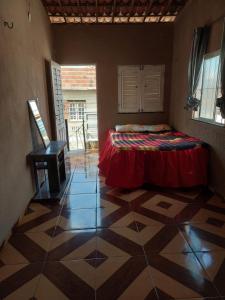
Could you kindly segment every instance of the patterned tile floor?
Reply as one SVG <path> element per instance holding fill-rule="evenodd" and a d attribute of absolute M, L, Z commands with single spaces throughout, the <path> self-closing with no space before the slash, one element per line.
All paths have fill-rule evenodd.
<path fill-rule="evenodd" d="M 83 299 L 81 300 L 102 299 L 109 300 L 113 299 L 134 300 L 149 299 L 153 300 L 168 299 L 225 299 L 225 202 L 205 189 L 179 190 L 168 190 L 150 187 L 131 191 L 107 188 L 104 183 L 104 178 L 99 176 L 97 167 L 98 155 L 94 153 L 70 156 L 73 171 L 70 184 L 61 203 L 49 204 L 32 203 L 22 221 L 0 254 L 0 299 L 26 300 L 31 299 L 46 300 Z"/>

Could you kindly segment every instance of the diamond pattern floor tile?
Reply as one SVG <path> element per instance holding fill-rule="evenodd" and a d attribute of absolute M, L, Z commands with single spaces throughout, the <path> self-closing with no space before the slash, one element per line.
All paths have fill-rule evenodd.
<path fill-rule="evenodd" d="M 0 252 L 0 299 L 43 300 L 52 299 L 125 300 L 147 299 L 157 300 L 166 299 L 225 300 L 224 280 L 225 274 L 225 202 L 206 189 L 178 190 L 161 189 L 155 186 L 128 191 L 107 187 L 104 182 L 104 178 L 98 175 L 97 166 L 98 157 L 96 153 L 81 154 L 76 155 L 70 153 L 73 176 L 65 195 L 60 203 L 32 203 L 6 245 Z"/>

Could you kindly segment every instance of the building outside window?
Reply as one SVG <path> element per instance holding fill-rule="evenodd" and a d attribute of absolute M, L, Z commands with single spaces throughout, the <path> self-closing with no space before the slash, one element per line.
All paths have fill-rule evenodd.
<path fill-rule="evenodd" d="M 216 124 L 225 124 L 224 120 L 221 116 L 220 109 L 216 105 L 216 99 L 221 96 L 220 93 L 220 80 L 219 76 L 220 72 L 220 54 L 219 51 L 205 55 L 203 63 L 199 82 L 198 87 L 196 92 L 196 96 L 200 101 L 200 105 L 198 111 L 193 113 L 193 118 L 198 120 Z"/>
<path fill-rule="evenodd" d="M 69 115 L 70 121 L 82 121 L 84 119 L 85 115 L 85 110 L 86 104 L 85 100 L 81 100 L 83 101 L 71 101 L 69 104 Z"/>

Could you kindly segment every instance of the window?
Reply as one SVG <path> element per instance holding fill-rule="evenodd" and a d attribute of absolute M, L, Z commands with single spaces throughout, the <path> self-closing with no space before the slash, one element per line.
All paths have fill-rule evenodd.
<path fill-rule="evenodd" d="M 85 111 L 85 105 L 86 105 L 85 101 L 74 101 L 69 103 L 69 116 L 71 121 L 79 121 L 84 119 Z"/>
<path fill-rule="evenodd" d="M 163 111 L 163 102 L 164 80 L 164 73 L 165 65 L 147 65 L 143 66 L 118 66 L 118 100 L 119 112 L 127 113 L 146 112 L 154 112 Z"/>
<path fill-rule="evenodd" d="M 193 113 L 193 118 L 203 121 L 211 123 L 220 124 L 224 124 L 224 119 L 221 117 L 220 110 L 216 105 L 216 99 L 221 96 L 220 94 L 220 90 L 219 86 L 220 82 L 219 74 L 220 62 L 220 56 L 218 52 L 205 55 L 203 63 L 199 82 L 198 87 L 196 92 L 196 96 L 201 102 L 198 111 Z"/>

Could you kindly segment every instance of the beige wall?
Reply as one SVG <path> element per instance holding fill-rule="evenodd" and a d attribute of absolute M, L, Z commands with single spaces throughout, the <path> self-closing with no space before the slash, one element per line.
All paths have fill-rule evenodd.
<path fill-rule="evenodd" d="M 211 148 L 210 171 L 210 183 L 217 191 L 225 196 L 225 128 L 196 121 L 191 119 L 191 113 L 184 110 L 185 101 L 187 94 L 187 77 L 188 61 L 193 31 L 195 27 L 211 23 L 215 20 L 224 15 L 225 11 L 225 0 L 191 0 L 190 2 L 182 12 L 175 25 L 174 36 L 173 70 L 172 77 L 172 92 L 170 110 L 170 121 L 177 129 L 201 138 L 210 144 Z M 213 24 L 209 46 L 209 51 L 214 51 L 220 48 L 220 42 L 222 31 L 222 20 L 221 20 Z"/>
<path fill-rule="evenodd" d="M 183 11 L 175 26 L 174 44 L 173 39 L 173 24 L 130 25 L 102 26 L 94 25 L 88 26 L 52 25 L 52 30 L 54 41 L 54 59 L 61 64 L 97 64 L 97 72 L 98 109 L 100 141 L 103 141 L 106 130 L 118 123 L 138 122 L 149 123 L 167 122 L 169 109 L 172 59 L 172 44 L 174 45 L 170 118 L 172 124 L 178 129 L 204 139 L 212 146 L 211 157 L 211 184 L 221 193 L 225 194 L 225 128 L 202 123 L 191 120 L 191 115 L 183 109 L 187 92 L 187 67 L 192 35 L 194 27 L 213 21 L 223 14 L 225 10 L 225 0 L 211 0 L 192 0 Z M 31 6 L 32 20 L 30 24 L 27 17 L 27 0 L 0 0 L 0 6 L 1 18 L 15 22 L 12 31 L 0 24 L 0 34 L 1 38 L 0 49 L 0 89 L 1 93 L 0 102 L 0 155 L 1 159 L 0 176 L 0 244 L 6 236 L 17 219 L 23 211 L 34 192 L 30 171 L 26 163 L 26 156 L 32 149 L 30 127 L 26 100 L 38 97 L 40 102 L 40 111 L 50 132 L 45 70 L 45 59 L 51 59 L 51 30 L 41 1 L 31 0 Z M 117 114 L 117 65 L 124 64 L 166 64 L 165 103 L 165 113 L 130 114 Z M 209 47 L 209 51 L 218 50 L 222 28 L 222 22 L 216 22 L 212 29 L 212 36 Z"/>
<path fill-rule="evenodd" d="M 46 14 L 42 6 L 41 1 L 33 0 L 31 2 L 32 21 L 29 23 L 27 15 L 28 9 L 26 0 L 0 0 L 0 6 L 1 20 L 14 21 L 14 27 L 11 31 L 0 23 L 0 92 L 0 155 L 1 159 L 0 170 L 0 244 L 7 235 L 33 195 L 34 191 L 29 167 L 26 164 L 26 156 L 32 149 L 30 127 L 26 100 L 39 97 L 41 113 L 48 128 L 49 122 L 45 73 L 45 64 L 44 59 L 51 59 L 51 35 L 50 28 Z"/>
<path fill-rule="evenodd" d="M 168 118 L 168 107 L 170 96 L 170 84 L 171 72 L 172 50 L 173 28 L 172 24 L 129 25 L 80 25 L 63 25 L 53 25 L 53 32 L 55 55 L 55 59 L 58 63 L 63 65 L 80 64 L 97 64 L 97 92 L 99 133 L 100 147 L 104 139 L 106 130 L 120 123 L 143 123 L 150 124 L 162 122 L 166 122 Z M 117 65 L 125 65 L 128 64 L 166 64 L 165 99 L 165 113 L 128 114 L 118 114 L 117 79 Z"/>

